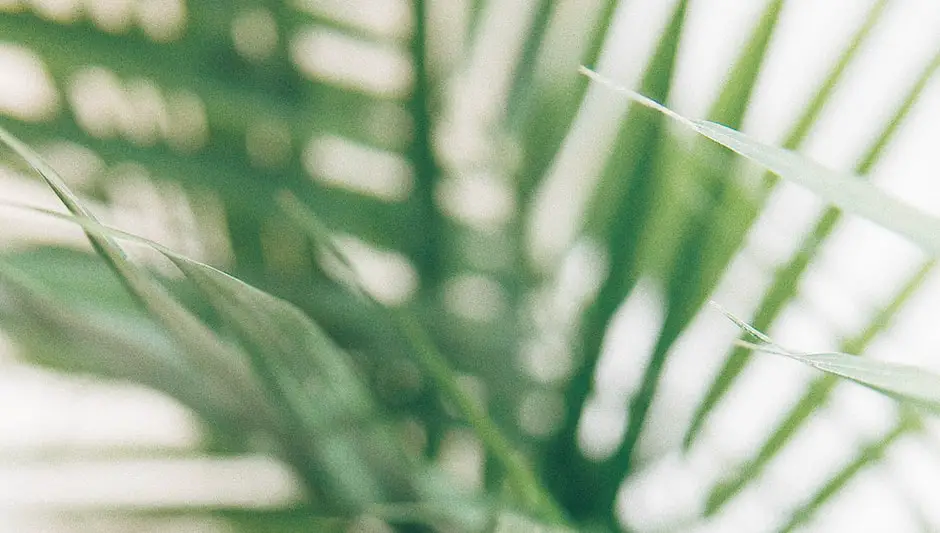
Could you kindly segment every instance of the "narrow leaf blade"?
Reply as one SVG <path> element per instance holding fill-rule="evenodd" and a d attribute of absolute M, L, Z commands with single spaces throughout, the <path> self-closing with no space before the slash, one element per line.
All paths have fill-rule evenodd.
<path fill-rule="evenodd" d="M 801 155 L 789 150 L 764 144 L 742 133 L 718 124 L 707 121 L 689 119 L 648 98 L 622 87 L 616 86 L 602 77 L 586 69 L 581 69 L 585 74 L 623 93 L 629 98 L 663 113 L 682 125 L 732 150 L 772 172 L 809 190 L 827 201 L 847 211 L 868 219 L 911 240 L 933 255 L 940 255 L 940 219 L 902 201 L 852 175 L 831 170 Z"/>
<path fill-rule="evenodd" d="M 719 307 L 726 316 L 745 332 L 758 338 L 761 342 L 757 344 L 746 344 L 749 349 L 784 356 L 825 372 L 850 380 L 882 393 L 897 400 L 911 403 L 923 407 L 940 414 L 940 376 L 923 368 L 909 365 L 870 359 L 839 352 L 804 353 L 784 348 L 753 328 L 731 313 Z"/>

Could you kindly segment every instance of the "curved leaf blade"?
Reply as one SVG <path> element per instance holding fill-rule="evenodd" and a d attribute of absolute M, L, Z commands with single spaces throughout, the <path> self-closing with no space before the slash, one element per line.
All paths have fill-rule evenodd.
<path fill-rule="evenodd" d="M 713 305 L 745 332 L 757 338 L 759 343 L 740 342 L 748 348 L 757 351 L 784 356 L 820 370 L 858 383 L 900 401 L 908 402 L 940 414 L 940 376 L 923 368 L 911 365 L 875 360 L 839 352 L 828 352 L 810 353 L 794 351 L 781 346 L 728 311 L 713 303 Z"/>
<path fill-rule="evenodd" d="M 916 207 L 902 201 L 851 174 L 835 171 L 792 151 L 762 143 L 740 132 L 709 121 L 689 119 L 644 96 L 614 84 L 590 70 L 582 68 L 583 73 L 624 94 L 629 98 L 667 115 L 680 124 L 728 148 L 772 172 L 809 190 L 828 202 L 844 210 L 866 218 L 914 242 L 933 255 L 940 256 L 940 219 Z"/>

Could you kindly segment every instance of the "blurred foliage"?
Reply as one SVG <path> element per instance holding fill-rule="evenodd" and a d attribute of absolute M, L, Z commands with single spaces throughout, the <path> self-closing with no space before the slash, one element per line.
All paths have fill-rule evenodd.
<path fill-rule="evenodd" d="M 7 171 L 39 171 L 70 214 L 44 213 L 81 227 L 97 255 L 65 246 L 17 246 L 0 255 L 0 323 L 29 361 L 55 369 L 141 384 L 175 397 L 206 424 L 205 452 L 219 457 L 244 452 L 271 454 L 290 467 L 303 489 L 302 501 L 287 509 L 193 509 L 115 514 L 114 521 L 210 516 L 239 531 L 366 530 L 385 524 L 398 530 L 601 531 L 624 529 L 617 511 L 618 492 L 656 458 L 637 453 L 648 430 L 668 359 L 737 256 L 777 183 L 777 176 L 746 177 L 737 155 L 704 139 L 691 139 L 648 107 L 631 106 L 596 166 L 598 175 L 564 256 L 539 257 L 533 231 L 555 207 L 544 203 L 561 159 L 581 157 L 569 146 L 595 94 L 576 66 L 602 64 L 622 2 L 532 1 L 521 31 L 493 31 L 493 13 L 523 11 L 494 2 L 182 0 L 4 2 L 0 22 L 4 51 L 26 52 L 40 64 L 54 92 L 35 114 L 8 108 L 2 137 L 18 156 L 7 158 Z M 617 314 L 648 281 L 663 291 L 662 323 L 625 411 L 625 435 L 600 459 L 586 456 L 578 435 L 594 393 L 605 341 Z M 728 472 L 682 520 L 704 524 L 753 482 L 834 390 L 837 380 L 827 375 L 814 382 L 752 458 Z M 768 0 L 730 65 L 707 119 L 740 130 L 787 2 Z M 752 322 L 762 332 L 774 325 L 841 216 L 830 208 L 769 284 Z M 674 1 L 649 57 L 636 90 L 658 102 L 670 99 L 689 13 L 699 2 Z M 877 1 L 825 75 L 782 144 L 799 149 L 889 4 Z M 839 489 L 901 436 L 921 429 L 918 416 L 905 411 L 892 430 L 868 445 L 780 525 L 785 531 L 810 520 Z M 750 360 L 752 345 L 731 345 L 718 374 L 670 453 L 693 450 L 712 413 Z M 861 354 L 889 324 L 934 268 L 929 260 L 842 350 Z M 940 62 L 932 59 L 854 170 L 866 175 L 880 158 Z M 120 214 L 127 202 L 162 221 L 163 232 L 152 236 Z M 602 258 L 579 271 L 581 293 L 565 295 L 566 272 L 587 248 Z M 473 450 L 458 457 L 465 480 L 448 471 L 455 449 Z M 489 63 L 498 48 L 517 52 L 503 64 Z"/>

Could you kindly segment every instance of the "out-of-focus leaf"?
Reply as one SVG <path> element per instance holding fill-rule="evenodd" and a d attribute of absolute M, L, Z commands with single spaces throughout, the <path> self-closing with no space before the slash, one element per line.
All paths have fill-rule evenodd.
<path fill-rule="evenodd" d="M 112 165 L 127 160 L 142 164 L 155 179 L 169 179 L 191 188 L 208 187 L 225 202 L 238 269 L 247 275 L 260 266 L 259 225 L 273 209 L 273 194 L 287 187 L 315 206 L 322 216 L 365 239 L 414 257 L 424 254 L 423 232 L 399 231 L 414 226 L 415 218 L 407 202 L 389 203 L 310 180 L 302 160 L 303 148 L 316 136 L 326 133 L 399 154 L 407 135 L 374 126 L 377 114 L 391 116 L 387 111 L 399 104 L 311 81 L 300 73 L 285 52 L 295 29 L 304 26 L 307 16 L 293 9 L 280 29 L 278 52 L 261 67 L 240 58 L 230 44 L 233 19 L 242 12 L 223 2 L 200 2 L 187 7 L 188 27 L 182 40 L 158 43 L 136 32 L 114 33 L 102 31 L 83 16 L 69 25 L 54 22 L 27 10 L 0 13 L 0 31 L 7 39 L 26 45 L 42 59 L 44 66 L 59 87 L 69 88 L 87 71 L 110 76 L 121 86 L 142 85 L 170 104 L 182 95 L 199 103 L 206 119 L 206 142 L 179 151 L 160 139 L 142 144 L 118 135 L 91 135 L 82 125 L 80 110 L 74 105 L 45 122 L 9 126 L 28 143 L 61 136 L 88 146 Z M 287 156 L 278 168 L 259 167 L 246 150 L 246 138 L 266 124 L 277 124 L 283 137 L 276 148 Z M 271 12 L 279 16 L 284 4 L 269 4 Z"/>
<path fill-rule="evenodd" d="M 846 210 L 868 218 L 912 240 L 934 255 L 940 255 L 940 220 L 890 196 L 873 186 L 854 177 L 827 169 L 795 153 L 762 144 L 741 133 L 711 122 L 688 119 L 653 101 L 628 90 L 620 88 L 629 97 L 663 113 L 685 126 L 731 149 L 784 178 L 806 187 L 828 201 Z M 933 409 L 940 407 L 940 377 L 918 368 L 903 365 L 865 360 L 839 353 L 819 354 L 802 354 L 780 349 L 754 329 L 748 332 L 756 335 L 764 343 L 763 350 L 770 349 L 819 369 L 857 382 L 896 398 Z M 599 79 L 596 75 L 584 69 L 589 76 Z"/>
<path fill-rule="evenodd" d="M 835 89 L 849 65 L 856 57 L 861 45 L 867 38 L 880 20 L 888 4 L 888 0 L 879 0 L 869 11 L 865 20 L 853 36 L 850 42 L 832 68 L 782 143 L 785 148 L 794 149 L 804 140 L 823 109 L 829 101 Z"/>
<path fill-rule="evenodd" d="M 526 158 L 519 173 L 517 189 L 525 210 L 531 208 L 535 203 L 529 201 L 538 184 L 549 168 L 571 127 L 588 85 L 580 80 L 567 77 L 559 80 L 554 68 L 550 74 L 538 72 L 536 59 L 530 64 L 521 64 L 524 74 L 515 79 L 507 120 L 510 130 L 518 130 Z M 600 55 L 603 43 L 613 22 L 616 9 L 620 3 L 616 0 L 603 0 L 596 15 L 596 21 L 587 33 L 588 45 L 581 62 L 591 65 L 596 63 Z M 553 44 L 542 39 L 538 53 Z M 572 35 L 568 32 L 564 46 L 571 46 Z M 558 2 L 550 2 L 557 6 Z"/>
<path fill-rule="evenodd" d="M 371 479 L 371 474 L 355 450 L 357 442 L 368 445 L 365 434 L 360 435 L 361 427 L 373 413 L 374 408 L 343 353 L 333 344 L 319 328 L 296 308 L 212 268 L 176 255 L 167 255 L 199 288 L 202 293 L 233 330 L 252 359 L 253 367 L 266 383 L 276 403 L 295 419 L 287 422 L 299 436 L 316 444 L 310 449 L 333 486 L 354 509 L 370 502 L 383 500 L 382 491 Z M 374 433 L 367 436 L 389 445 L 395 442 L 395 438 L 376 427 Z M 405 466 L 404 458 L 387 457 L 389 466 Z"/>
<path fill-rule="evenodd" d="M 567 508 L 576 514 L 590 512 L 609 507 L 620 480 L 602 480 L 592 464 L 585 461 L 577 447 L 576 433 L 580 417 L 589 395 L 599 358 L 605 331 L 619 306 L 636 282 L 637 248 L 644 231 L 659 181 L 651 176 L 658 162 L 663 119 L 638 106 L 631 109 L 615 140 L 613 156 L 607 165 L 593 197 L 588 229 L 603 243 L 608 253 L 609 273 L 592 304 L 585 314 L 581 345 L 581 365 L 569 383 L 566 393 L 566 409 L 563 426 L 554 440 L 552 453 L 547 459 L 544 469 Z M 654 53 L 641 84 L 644 89 L 665 99 L 668 92 L 677 56 L 679 37 L 685 20 L 687 1 L 681 0 L 677 5 Z M 561 471 L 553 466 L 560 463 L 581 465 L 577 468 Z M 602 485 L 611 482 L 610 488 Z"/>
<path fill-rule="evenodd" d="M 7 251 L 2 254 L 2 261 L 19 271 L 25 273 L 59 302 L 67 306 L 78 308 L 97 309 L 117 315 L 128 315 L 133 319 L 143 318 L 153 321 L 138 306 L 122 285 L 96 255 L 81 251 L 51 246 L 27 250 L 17 250 Z M 0 204 L 0 209 L 17 208 L 7 204 Z"/>
<path fill-rule="evenodd" d="M 347 478 L 361 490 L 370 473 L 362 469 L 363 464 L 382 465 L 383 479 L 392 483 L 398 498 L 428 497 L 435 500 L 447 495 L 439 489 L 417 484 L 405 474 L 415 467 L 396 445 L 397 437 L 377 419 L 370 395 L 361 385 L 347 358 L 318 327 L 297 308 L 209 266 L 176 253 L 155 242 L 102 225 L 93 219 L 33 208 L 37 212 L 76 223 L 88 232 L 110 239 L 122 239 L 153 248 L 168 258 L 193 282 L 241 340 L 256 370 L 268 387 L 276 404 L 285 408 L 288 428 L 295 437 L 299 436 L 300 449 L 292 452 L 306 452 L 316 459 L 314 478 L 338 483 L 347 498 L 355 496 L 335 477 Z M 564 522 L 562 514 L 518 453 L 487 416 L 459 386 L 454 372 L 412 315 L 405 311 L 392 311 L 417 360 L 440 388 L 445 398 L 454 403 L 485 445 L 506 467 L 509 479 L 522 505 L 553 523 Z M 338 255 L 340 262 L 351 269 L 355 268 L 334 244 L 322 223 L 291 196 L 286 196 L 284 204 L 290 212 L 322 247 Z M 360 509 L 371 502 L 382 501 L 379 486 L 373 486 L 351 502 Z M 460 508 L 449 514 L 451 521 L 461 522 Z M 289 456 L 294 462 L 305 457 Z M 360 282 L 352 272 L 352 283 Z M 365 462 L 357 453 L 361 447 Z"/>
<path fill-rule="evenodd" d="M 500 462 L 507 472 L 507 477 L 522 505 L 527 509 L 554 523 L 564 522 L 563 515 L 551 495 L 544 491 L 535 474 L 518 454 L 500 429 L 459 386 L 456 373 L 435 345 L 425 329 L 420 324 L 415 315 L 407 309 L 393 310 L 388 310 L 403 336 L 409 343 L 413 358 L 433 381 L 445 399 L 453 404 L 461 415 L 473 429 L 489 453 Z M 359 295 L 366 295 L 354 265 L 334 244 L 328 230 L 318 217 L 290 195 L 282 197 L 281 205 L 296 223 L 310 234 L 310 238 L 337 258 L 349 272 L 344 276 Z"/>
<path fill-rule="evenodd" d="M 87 302 L 82 306 L 64 303 L 57 293 L 49 291 L 45 286 L 5 260 L 0 263 L 0 290 L 11 305 L 0 307 L 0 321 L 10 336 L 20 343 L 30 361 L 66 371 L 92 374 L 112 379 L 131 380 L 164 392 L 194 409 L 203 419 L 229 438 L 235 438 L 259 426 L 258 415 L 266 410 L 266 406 L 251 403 L 251 398 L 232 388 L 232 383 L 200 372 L 192 365 L 165 331 L 147 317 L 130 309 L 91 305 Z"/>
<path fill-rule="evenodd" d="M 736 181 L 736 165 L 732 155 L 706 143 L 693 143 L 691 150 L 675 150 L 669 178 L 657 205 L 658 216 L 641 252 L 652 274 L 662 279 L 667 287 L 667 318 L 660 340 L 662 355 L 654 355 L 654 359 L 665 357 L 665 352 L 701 306 L 738 248 L 750 222 L 756 215 L 753 195 Z M 710 120 L 738 128 L 743 120 L 783 7 L 782 0 L 775 0 L 767 4 L 756 26 L 744 45 L 707 116 Z"/>
<path fill-rule="evenodd" d="M 629 401 L 626 418 L 627 422 L 623 440 L 603 467 L 609 480 L 619 480 L 629 473 L 633 465 L 634 451 L 642 433 L 671 347 L 688 325 L 706 299 L 746 234 L 750 200 L 725 167 L 731 169 L 732 159 L 725 154 L 719 154 L 717 164 L 703 167 L 704 171 L 694 176 L 700 187 L 700 196 L 694 209 L 677 209 L 673 212 L 684 219 L 675 235 L 677 239 L 671 272 L 666 273 L 666 308 L 665 316 L 637 390 Z M 709 114 L 711 118 L 736 126 L 742 121 L 783 6 L 782 0 L 775 0 L 768 3 L 744 47 Z M 659 242 L 660 232 L 646 238 L 651 246 L 672 246 L 666 242 Z M 619 486 L 608 481 L 607 498 L 614 500 Z"/>
<path fill-rule="evenodd" d="M 413 0 L 411 4 L 415 26 L 411 49 L 415 75 L 415 82 L 410 101 L 414 126 L 414 138 L 411 151 L 411 159 L 415 169 L 415 192 L 413 196 L 418 227 L 413 230 L 423 238 L 413 258 L 423 287 L 431 288 L 441 281 L 441 256 L 444 250 L 444 219 L 438 209 L 435 198 L 440 170 L 437 163 L 432 142 L 431 81 L 428 67 L 427 40 L 427 28 L 428 8 L 426 0 Z"/>
<path fill-rule="evenodd" d="M 250 372 L 242 359 L 219 339 L 194 316 L 171 297 L 164 288 L 150 278 L 146 273 L 129 262 L 122 251 L 110 238 L 94 229 L 85 230 L 95 249 L 115 272 L 134 297 L 160 321 L 193 356 L 192 362 L 200 371 L 224 381 L 228 380 L 243 394 L 259 406 L 267 405 L 262 392 L 251 377 Z M 71 212 L 77 217 L 95 221 L 94 217 L 84 208 L 76 195 L 72 193 L 56 172 L 31 149 L 4 130 L 0 128 L 0 141 L 11 148 L 35 169 Z M 258 415 L 273 415 L 269 412 Z"/>
<path fill-rule="evenodd" d="M 530 96 L 532 89 L 532 80 L 535 74 L 538 53 L 543 43 L 546 31 L 557 4 L 556 0 L 539 0 L 534 9 L 534 15 L 529 32 L 527 34 L 508 98 L 507 105 L 508 122 L 513 125 L 518 119 L 514 116 L 525 112 L 526 97 Z"/>
<path fill-rule="evenodd" d="M 0 139 L 36 169 L 82 226 L 93 245 L 131 292 L 174 336 L 186 350 L 189 359 L 202 363 L 207 357 L 215 365 L 208 368 L 223 382 L 230 379 L 234 390 L 250 399 L 253 392 L 259 396 L 261 429 L 275 437 L 281 452 L 329 506 L 344 512 L 354 512 L 391 496 L 408 500 L 416 497 L 411 479 L 407 479 L 408 464 L 387 427 L 367 419 L 373 414 L 369 398 L 340 350 L 298 309 L 212 268 L 150 243 L 181 269 L 229 325 L 241 342 L 244 352 L 225 343 L 154 281 L 146 272 L 128 261 L 110 231 L 100 225 L 53 169 L 32 150 L 0 128 Z M 383 476 L 391 485 L 383 488 L 370 469 L 370 458 L 372 467 L 386 469 Z"/>
<path fill-rule="evenodd" d="M 403 230 L 409 226 L 410 211 L 407 203 L 391 203 L 340 188 L 320 186 L 301 174 L 249 168 L 247 161 L 225 153 L 230 147 L 188 155 L 181 155 L 161 146 L 139 147 L 120 139 L 101 139 L 89 136 L 69 120 L 62 119 L 51 122 L 25 125 L 12 123 L 9 129 L 26 142 L 37 143 L 52 138 L 77 138 L 107 161 L 120 162 L 130 158 L 145 166 L 155 180 L 174 180 L 191 189 L 202 190 L 209 188 L 221 198 L 234 216 L 256 222 L 271 213 L 273 196 L 280 190 L 289 189 L 315 207 L 324 218 L 377 245 L 411 254 L 420 247 L 420 236 L 413 232 Z"/>

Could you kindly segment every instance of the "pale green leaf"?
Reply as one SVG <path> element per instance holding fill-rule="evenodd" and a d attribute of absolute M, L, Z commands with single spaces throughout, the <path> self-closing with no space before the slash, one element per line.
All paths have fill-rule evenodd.
<path fill-rule="evenodd" d="M 296 308 L 215 269 L 140 238 L 122 235 L 157 249 L 185 273 L 241 341 L 240 347 L 227 343 L 174 298 L 143 269 L 131 263 L 115 240 L 115 232 L 99 224 L 56 172 L 31 149 L 1 128 L 0 140 L 26 160 L 44 179 L 80 224 L 98 252 L 139 302 L 172 333 L 196 367 L 221 383 L 229 383 L 236 402 L 241 395 L 257 406 L 255 427 L 244 428 L 249 436 L 253 429 L 276 439 L 279 453 L 295 467 L 312 488 L 319 489 L 338 512 L 355 511 L 391 495 L 385 489 L 392 489 L 396 496 L 408 499 L 415 496 L 406 475 L 400 472 L 409 464 L 396 453 L 396 441 L 383 426 L 362 423 L 373 413 L 368 392 L 362 387 L 344 355 L 309 318 Z M 373 475 L 366 454 L 384 467 L 390 487 L 383 487 Z M 342 432 L 338 428 L 340 419 L 344 421 Z"/>
<path fill-rule="evenodd" d="M 872 185 L 850 174 L 834 171 L 792 151 L 764 144 L 742 133 L 712 122 L 687 118 L 648 98 L 622 87 L 616 86 L 592 71 L 581 69 L 585 74 L 624 94 L 630 99 L 663 113 L 677 122 L 747 158 L 770 171 L 811 191 L 827 201 L 847 211 L 868 219 L 915 242 L 933 255 L 940 255 L 940 220 L 933 216 L 892 196 Z"/>
<path fill-rule="evenodd" d="M 898 400 L 908 402 L 928 409 L 940 413 L 940 376 L 923 368 L 909 365 L 871 359 L 838 352 L 823 352 L 815 353 L 801 352 L 785 348 L 717 304 L 712 304 L 744 331 L 758 339 L 759 343 L 748 343 L 741 341 L 748 349 L 784 356 L 831 374 L 845 378 L 875 390 Z"/>

